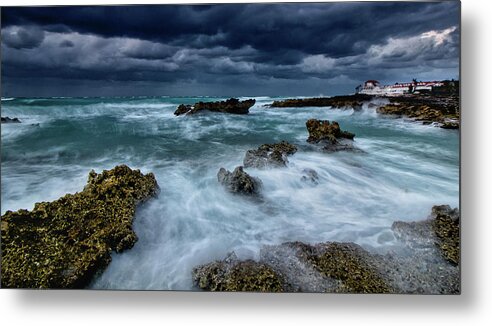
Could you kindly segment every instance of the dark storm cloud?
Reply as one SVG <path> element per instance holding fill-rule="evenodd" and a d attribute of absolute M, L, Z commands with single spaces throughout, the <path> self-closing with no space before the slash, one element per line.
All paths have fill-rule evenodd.
<path fill-rule="evenodd" d="M 2 41 L 9 47 L 17 49 L 31 49 L 36 47 L 40 45 L 44 38 L 44 31 L 36 26 L 23 26 L 15 28 L 9 28 L 2 31 Z"/>
<path fill-rule="evenodd" d="M 459 2 L 448 1 L 432 3 L 405 2 L 359 3 L 273 4 L 172 6 L 136 6 L 22 7 L 2 8 L 2 83 L 9 89 L 22 90 L 21 79 L 57 80 L 89 80 L 103 84 L 108 81 L 148 83 L 160 90 L 159 82 L 198 88 L 202 83 L 229 90 L 234 84 L 246 92 L 260 88 L 266 93 L 280 93 L 288 91 L 294 83 L 305 85 L 293 89 L 297 91 L 309 89 L 316 93 L 320 84 L 343 85 L 348 92 L 363 79 L 376 78 L 392 81 L 415 76 L 434 78 L 457 77 L 459 50 Z"/>

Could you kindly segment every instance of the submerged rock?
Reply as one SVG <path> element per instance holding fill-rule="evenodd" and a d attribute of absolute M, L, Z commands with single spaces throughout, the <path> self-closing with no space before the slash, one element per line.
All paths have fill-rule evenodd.
<path fill-rule="evenodd" d="M 138 170 L 132 170 L 124 164 L 98 174 L 92 170 L 89 174 L 88 182 L 83 191 L 73 194 L 68 194 L 55 201 L 36 203 L 32 211 L 22 209 L 16 212 L 8 211 L 2 216 L 1 229 L 2 268 L 1 286 L 9 288 L 81 288 L 86 286 L 96 274 L 108 266 L 111 260 L 110 251 L 120 252 L 133 246 L 137 239 L 132 227 L 136 206 L 140 203 L 157 194 L 159 188 L 153 174 L 144 175 Z"/>
<path fill-rule="evenodd" d="M 301 177 L 301 181 L 304 182 L 314 184 L 318 184 L 319 176 L 317 172 L 315 170 L 307 168 L 303 170 L 304 175 Z"/>
<path fill-rule="evenodd" d="M 275 272 L 267 265 L 250 260 L 239 261 L 233 252 L 226 259 L 195 267 L 192 272 L 194 284 L 201 289 L 208 291 L 235 291 L 258 292 L 280 292 L 284 291 L 284 282 L 280 275 Z"/>
<path fill-rule="evenodd" d="M 260 179 L 251 176 L 244 171 L 242 166 L 237 166 L 232 173 L 223 168 L 220 169 L 217 176 L 219 183 L 223 185 L 229 192 L 237 194 L 242 194 L 252 196 L 258 195 L 262 184 Z"/>
<path fill-rule="evenodd" d="M 354 150 L 353 141 L 355 134 L 341 130 L 338 122 L 334 121 L 331 123 L 327 120 L 310 119 L 306 123 L 306 125 L 309 135 L 307 142 L 315 144 L 323 144 L 323 150 L 329 152 L 344 150 Z"/>
<path fill-rule="evenodd" d="M 297 147 L 285 141 L 275 144 L 266 144 L 262 145 L 255 150 L 248 150 L 243 161 L 244 167 L 250 167 L 262 169 L 270 167 L 284 167 L 288 161 L 287 156 L 293 154 L 297 151 Z"/>
<path fill-rule="evenodd" d="M 14 117 L 15 118 L 5 117 L 0 117 L 1 121 L 1 123 L 21 123 L 21 122 L 18 118 Z"/>
<path fill-rule="evenodd" d="M 249 109 L 256 103 L 255 99 L 250 99 L 243 101 L 233 98 L 224 101 L 214 102 L 199 102 L 192 105 L 186 105 L 180 104 L 174 114 L 178 116 L 184 114 L 188 115 L 206 111 L 227 113 L 236 114 L 249 114 Z"/>

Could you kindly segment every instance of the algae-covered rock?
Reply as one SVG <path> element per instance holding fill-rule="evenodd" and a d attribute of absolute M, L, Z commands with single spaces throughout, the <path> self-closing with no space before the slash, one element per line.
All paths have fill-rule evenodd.
<path fill-rule="evenodd" d="M 395 97 L 389 97 L 390 103 L 375 109 L 379 114 L 390 115 L 397 117 L 406 117 L 411 118 L 424 124 L 429 124 L 434 123 L 444 129 L 459 129 L 459 97 L 455 96 L 399 96 Z"/>
<path fill-rule="evenodd" d="M 226 259 L 195 267 L 192 272 L 192 275 L 195 285 L 204 290 L 211 291 L 237 291 L 260 292 L 284 292 L 284 283 L 282 277 L 267 265 L 250 260 L 239 261 L 235 255 L 231 253 Z"/>
<path fill-rule="evenodd" d="M 275 144 L 264 144 L 254 150 L 247 150 L 243 163 L 245 168 L 252 167 L 262 169 L 270 167 L 285 167 L 288 161 L 287 156 L 293 154 L 297 151 L 297 147 L 285 141 Z"/>
<path fill-rule="evenodd" d="M 124 164 L 98 174 L 93 171 L 89 173 L 88 182 L 83 191 L 73 194 L 68 194 L 55 201 L 36 203 L 33 211 L 21 210 L 16 212 L 8 211 L 2 216 L 1 233 L 2 263 L 1 261 L 2 276 L 1 281 L 2 287 L 15 288 L 82 288 L 90 282 L 94 275 L 103 270 L 111 261 L 110 251 L 120 252 L 133 246 L 137 239 L 132 226 L 136 205 L 157 194 L 158 186 L 153 173 L 144 175 L 138 170 L 132 170 Z"/>
<path fill-rule="evenodd" d="M 346 243 L 329 242 L 318 244 L 314 246 L 304 244 L 303 247 L 308 260 L 326 277 L 333 278 L 341 281 L 342 285 L 335 292 L 364 293 L 392 293 L 394 291 L 385 279 L 378 272 L 376 266 L 370 263 L 375 257 L 358 245 L 353 243 Z"/>
<path fill-rule="evenodd" d="M 192 105 L 186 105 L 180 104 L 174 114 L 178 116 L 183 114 L 190 115 L 205 111 L 226 113 L 235 114 L 248 114 L 251 107 L 255 104 L 256 100 L 254 99 L 250 99 L 243 101 L 233 98 L 224 101 L 212 102 L 199 102 Z"/>
<path fill-rule="evenodd" d="M 220 169 L 217 176 L 219 183 L 223 185 L 228 191 L 232 193 L 253 196 L 259 195 L 259 192 L 262 184 L 260 179 L 251 176 L 244 171 L 242 166 L 237 166 L 232 173 L 223 168 Z"/>
<path fill-rule="evenodd" d="M 432 228 L 439 240 L 437 244 L 445 258 L 452 263 L 458 265 L 460 260 L 460 230 L 459 213 L 458 208 L 452 209 L 447 205 L 440 206 L 434 206 L 432 209 L 432 215 L 434 218 L 432 221 Z"/>
<path fill-rule="evenodd" d="M 459 223 L 460 215 L 458 208 L 453 209 L 448 205 L 441 205 L 439 206 L 434 206 L 429 219 L 415 222 L 409 222 L 397 221 L 392 224 L 392 229 L 398 239 L 406 242 L 409 247 L 432 247 L 437 246 L 443 257 L 454 265 L 458 265 L 460 258 L 460 227 Z"/>
<path fill-rule="evenodd" d="M 327 152 L 331 152 L 343 150 L 354 150 L 353 141 L 355 134 L 341 130 L 338 122 L 334 121 L 331 123 L 327 120 L 310 119 L 305 123 L 309 134 L 307 141 L 309 143 L 323 145 L 322 149 Z"/>

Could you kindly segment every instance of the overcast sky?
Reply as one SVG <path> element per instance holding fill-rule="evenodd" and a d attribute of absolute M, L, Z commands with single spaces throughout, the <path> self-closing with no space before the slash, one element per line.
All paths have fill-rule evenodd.
<path fill-rule="evenodd" d="M 441 2 L 386 2 L 266 4 L 125 6 L 43 7 L 18 7 L 2 8 L 1 52 L 2 70 L 2 96 L 70 96 L 189 95 L 249 96 L 272 95 L 329 95 L 352 93 L 357 85 L 368 79 L 376 79 L 388 84 L 396 81 L 455 79 L 459 78 L 459 1 Z"/>

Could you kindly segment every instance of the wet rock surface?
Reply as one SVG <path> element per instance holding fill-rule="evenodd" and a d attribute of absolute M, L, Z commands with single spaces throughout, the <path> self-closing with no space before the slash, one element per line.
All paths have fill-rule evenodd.
<path fill-rule="evenodd" d="M 323 98 L 314 98 L 294 99 L 290 99 L 279 101 L 274 101 L 271 105 L 271 107 L 279 108 L 284 107 L 330 107 L 340 109 L 349 109 L 360 110 L 363 103 L 371 100 L 372 96 L 361 94 L 356 94 L 354 95 L 338 96 Z"/>
<path fill-rule="evenodd" d="M 460 113 L 459 106 L 459 98 L 456 96 L 401 96 L 397 97 L 388 97 L 391 103 L 377 108 L 376 111 L 381 114 L 392 115 L 398 117 L 407 117 L 420 121 L 424 124 L 437 123 L 438 126 L 445 129 L 459 129 L 459 117 Z"/>
<path fill-rule="evenodd" d="M 131 227 L 137 205 L 157 194 L 159 188 L 153 174 L 144 175 L 138 170 L 133 170 L 123 164 L 110 170 L 106 170 L 99 174 L 93 171 L 89 173 L 88 183 L 81 192 L 66 195 L 55 201 L 36 203 L 32 211 L 22 209 L 16 212 L 8 211 L 3 215 L 1 220 L 2 276 L 1 281 L 2 287 L 13 288 L 84 288 L 94 276 L 108 266 L 111 260 L 111 251 L 121 252 L 132 247 L 138 238 Z"/>
<path fill-rule="evenodd" d="M 212 112 L 217 112 L 235 114 L 248 114 L 250 108 L 257 102 L 253 99 L 242 101 L 237 100 L 239 99 L 232 98 L 225 101 L 213 102 L 199 102 L 192 105 L 186 105 L 182 104 L 178 106 L 178 107 L 174 114 L 178 116 L 183 114 L 190 115 L 198 113 L 207 111 Z"/>
<path fill-rule="evenodd" d="M 323 151 L 330 152 L 345 150 L 355 150 L 353 144 L 354 134 L 340 129 L 338 122 L 334 121 L 331 123 L 327 120 L 310 119 L 306 123 L 306 125 L 309 135 L 307 142 L 313 144 L 318 144 L 322 146 Z"/>
<path fill-rule="evenodd" d="M 289 242 L 278 245 L 262 246 L 258 262 L 247 260 L 241 267 L 242 275 L 249 276 L 241 278 L 241 282 L 252 282 L 247 286 L 241 283 L 243 288 L 250 288 L 263 283 L 264 275 L 256 272 L 261 265 L 261 271 L 268 271 L 269 280 L 275 279 L 275 291 L 300 292 L 377 293 L 460 294 L 460 275 L 459 268 L 454 260 L 456 251 L 448 248 L 457 248 L 459 241 L 455 226 L 459 218 L 459 211 L 448 206 L 434 206 L 430 219 L 418 222 L 394 222 L 392 229 L 398 241 L 396 245 L 384 253 L 369 251 L 354 243 L 326 242 L 313 245 L 301 242 Z M 194 283 L 202 289 L 222 291 L 222 287 L 208 284 L 228 284 L 230 277 L 225 271 L 232 266 L 238 266 L 239 261 L 234 254 L 231 264 L 229 259 L 200 266 L 193 271 Z"/>
<path fill-rule="evenodd" d="M 5 117 L 1 117 L 0 120 L 1 118 L 1 123 L 21 123 L 21 122 L 18 118 L 14 117 L 15 118 Z"/>
<path fill-rule="evenodd" d="M 221 261 L 216 261 L 212 263 L 195 267 L 192 272 L 194 284 L 199 288 L 208 291 L 235 291 L 258 292 L 285 292 L 285 283 L 279 274 L 278 274 L 267 265 L 250 260 L 240 261 L 233 253 Z"/>
<path fill-rule="evenodd" d="M 294 154 L 297 150 L 297 147 L 285 141 L 275 144 L 265 144 L 261 146 L 254 150 L 248 150 L 243 161 L 244 167 L 248 168 L 250 167 L 262 169 L 274 167 L 285 167 L 288 162 L 287 156 Z"/>
<path fill-rule="evenodd" d="M 242 166 L 237 166 L 232 173 L 222 167 L 217 174 L 218 182 L 226 188 L 230 192 L 236 194 L 240 194 L 250 196 L 259 196 L 262 183 L 260 179 L 251 176 L 244 171 Z"/>

